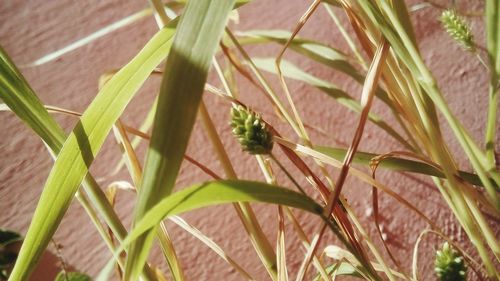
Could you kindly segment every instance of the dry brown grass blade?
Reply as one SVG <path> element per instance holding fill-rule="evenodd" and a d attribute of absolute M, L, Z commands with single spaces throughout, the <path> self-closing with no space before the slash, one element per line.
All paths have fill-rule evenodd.
<path fill-rule="evenodd" d="M 278 206 L 278 225 L 277 244 L 276 249 L 278 272 L 278 281 L 288 281 L 288 275 L 286 259 L 285 231 L 285 224 L 283 210 L 283 206 Z"/>
<path fill-rule="evenodd" d="M 233 52 L 226 45 L 221 42 L 220 45 L 223 53 L 231 64 L 236 70 L 239 73 L 249 82 L 255 87 L 262 93 L 264 98 L 270 102 L 268 103 L 273 106 L 275 113 L 281 120 L 285 120 L 285 117 L 281 113 L 279 109 L 275 106 L 273 100 L 266 92 L 266 90 L 261 84 L 257 83 L 250 73 L 246 70 L 243 64 Z"/>
<path fill-rule="evenodd" d="M 326 229 L 326 224 L 322 224 L 321 230 L 320 230 L 318 234 L 314 236 L 310 246 L 305 255 L 305 258 L 303 262 L 300 267 L 299 272 L 297 276 L 296 281 L 302 281 L 304 278 L 307 272 L 309 265 L 311 262 L 319 245 L 320 239 L 319 239 L 324 233 Z"/>
<path fill-rule="evenodd" d="M 286 207 L 285 206 L 285 211 L 288 218 L 290 222 L 292 222 L 294 229 L 302 243 L 306 251 L 311 247 L 311 243 L 307 237 L 295 216 L 290 208 Z M 316 268 L 318 271 L 320 275 L 325 281 L 329 280 L 328 275 L 320 259 L 315 255 L 314 257 L 313 255 L 313 264 Z"/>
<path fill-rule="evenodd" d="M 384 64 L 384 62 L 389 50 L 389 43 L 384 39 L 382 39 L 369 70 L 364 83 L 361 99 L 361 104 L 363 108 L 360 118 L 359 124 L 351 145 L 348 150 L 333 192 L 329 196 L 327 204 L 325 208 L 324 214 L 329 216 L 338 204 L 337 204 L 343 185 L 348 174 L 350 165 L 361 139 L 374 96 Z M 368 260 L 367 255 L 362 246 L 357 240 L 354 231 L 347 231 L 348 239 L 360 258 L 368 265 L 367 270 L 374 272 L 374 270 Z M 341 212 L 346 218 L 345 224 L 352 228 L 347 218 L 343 212 Z M 387 274 L 390 279 L 392 274 L 389 270 Z M 320 232 L 320 241 L 323 232 Z"/>
<path fill-rule="evenodd" d="M 370 185 L 376 187 L 395 199 L 399 202 L 407 207 L 412 210 L 423 219 L 434 229 L 438 230 L 440 228 L 435 225 L 433 221 L 431 220 L 416 207 L 393 191 L 387 186 L 375 180 L 370 176 L 359 170 L 351 166 L 349 173 L 364 182 Z M 339 169 L 342 167 L 342 163 L 335 159 L 317 151 L 307 147 L 291 142 L 281 138 L 275 138 L 276 142 L 298 153 L 302 153 L 319 160 L 326 164 L 327 164 Z"/>
<path fill-rule="evenodd" d="M 135 186 L 139 186 L 142 174 L 142 168 L 140 162 L 130 141 L 126 132 L 125 127 L 119 118 L 113 127 L 113 131 L 115 135 L 116 140 L 118 143 L 122 152 L 125 156 L 125 162 L 129 171 L 129 173 Z"/>
<path fill-rule="evenodd" d="M 325 209 L 325 213 L 330 214 L 337 202 L 339 197 L 344 183 L 348 173 L 351 162 L 363 135 L 364 129 L 374 96 L 383 67 L 385 59 L 388 53 L 390 47 L 388 43 L 384 38 L 379 45 L 373 61 L 370 67 L 364 83 L 361 100 L 361 104 L 363 108 L 355 135 L 345 157 L 341 171 L 336 183 L 334 192 L 330 196 L 327 207 Z"/>
<path fill-rule="evenodd" d="M 211 239 L 200 231 L 200 230 L 186 222 L 185 220 L 178 216 L 174 216 L 169 218 L 169 219 L 184 230 L 192 235 L 203 243 L 230 265 L 244 278 L 244 280 L 252 281 L 257 280 L 251 276 L 248 272 L 244 270 L 242 266 L 240 265 L 231 257 L 216 243 Z"/>
<path fill-rule="evenodd" d="M 388 246 L 384 238 L 380 227 L 379 220 L 378 194 L 378 189 L 374 186 L 372 186 L 372 203 L 374 223 L 379 237 L 386 251 L 393 262 L 396 266 L 398 270 L 404 274 L 409 280 L 410 278 L 405 272 L 402 267 L 399 261 L 397 260 Z M 413 157 L 418 159 L 427 163 L 430 162 L 432 166 L 436 165 L 423 157 L 416 154 L 402 151 L 400 152 L 396 151 L 394 152 L 386 153 L 372 159 L 370 163 L 370 167 L 372 172 L 372 177 L 375 181 L 376 177 L 376 172 L 379 165 L 383 160 L 397 155 L 401 155 Z"/>
<path fill-rule="evenodd" d="M 282 60 L 283 56 L 298 33 L 313 14 L 316 10 L 319 5 L 323 1 L 319 0 L 314 0 L 313 2 L 299 20 L 296 26 L 291 35 L 281 49 L 275 61 L 277 72 L 278 77 L 283 90 L 294 115 L 295 121 L 300 131 L 299 137 L 304 140 L 307 145 L 313 147 L 313 146 L 306 130 L 303 122 L 297 110 L 292 98 L 284 76 L 282 72 L 281 65 Z M 334 188 L 333 181 L 331 177 L 325 167 L 319 162 L 317 162 L 322 172 L 331 188 Z"/>
<path fill-rule="evenodd" d="M 184 157 L 185 159 L 186 160 L 201 170 L 214 179 L 218 180 L 222 179 L 222 177 L 218 175 L 212 170 L 198 161 L 186 154 Z M 123 127 L 127 132 L 142 138 L 149 141 L 150 139 L 150 135 L 130 126 L 123 125 Z"/>
<path fill-rule="evenodd" d="M 315 11 L 321 2 L 321 0 L 314 0 L 308 9 L 300 19 L 288 40 L 286 42 L 281 49 L 275 61 L 278 76 L 280 83 L 294 115 L 295 121 L 298 125 L 301 132 L 301 136 L 300 137 L 308 141 L 309 138 L 303 124 L 299 114 L 295 106 L 286 82 L 283 74 L 281 68 L 281 63 L 283 56 L 285 52 L 288 48 L 295 37 Z"/>

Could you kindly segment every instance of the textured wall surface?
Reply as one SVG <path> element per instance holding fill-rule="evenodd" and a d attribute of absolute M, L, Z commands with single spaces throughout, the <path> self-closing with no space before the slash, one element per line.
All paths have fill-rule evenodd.
<path fill-rule="evenodd" d="M 137 53 L 157 29 L 154 18 L 147 18 L 67 54 L 57 60 L 38 67 L 23 66 L 105 26 L 146 7 L 146 1 L 125 1 L 111 0 L 97 1 L 41 0 L 23 1 L 6 0 L 0 4 L 0 43 L 18 65 L 35 91 L 44 103 L 79 111 L 85 110 L 97 92 L 98 79 L 102 73 L 122 66 Z M 439 10 L 426 8 L 412 14 L 422 53 L 435 75 L 453 111 L 477 140 L 482 142 L 487 104 L 487 74 L 473 55 L 466 54 L 444 34 L 437 19 Z M 0 142 L 0 226 L 25 233 L 52 162 L 42 142 L 11 113 L 0 112 L 2 138 Z M 345 146 L 350 142 L 358 120 L 356 115 L 319 91 L 301 83 L 290 81 L 289 85 L 298 109 L 308 126 L 314 143 L 324 145 Z M 62 246 L 61 253 L 70 268 L 95 276 L 110 258 L 110 254 L 80 205 L 74 201 L 54 238 Z M 213 239 L 246 269 L 260 281 L 268 278 L 230 205 L 189 213 L 183 217 Z M 446 233 L 463 242 L 465 235 L 428 178 L 414 175 L 380 172 L 377 178 L 410 201 L 441 226 Z M 180 258 L 189 280 L 242 280 L 238 274 L 201 243 L 172 223 L 167 223 Z M 388 196 L 380 195 L 382 225 L 388 244 L 409 272 L 414 241 L 427 224 Z M 231 24 L 234 30 L 265 29 L 273 28 L 291 30 L 308 5 L 308 1 L 255 1 L 240 9 L 240 24 Z M 240 178 L 264 180 L 253 158 L 240 152 L 240 148 L 231 137 L 228 122 L 228 104 L 207 94 L 205 99 Z M 103 187 L 116 180 L 131 180 L 124 169 L 116 175 L 110 175 L 120 159 L 120 150 L 111 136 L 91 168 Z M 346 50 L 345 42 L 324 9 L 320 7 L 315 15 L 300 34 Z M 350 178 L 344 189 L 346 196 L 370 233 L 375 234 L 370 211 L 371 187 Z M 312 74 L 336 84 L 359 98 L 360 86 L 342 75 L 288 51 L 286 57 Z M 158 89 L 160 77 L 152 77 L 128 107 L 123 120 L 132 127 L 140 125 Z M 264 117 L 290 139 L 296 140 L 296 136 L 276 116 L 261 94 L 241 78 L 240 98 L 263 113 Z M 196 124 L 188 149 L 188 154 L 222 175 L 223 173 L 200 125 Z M 360 149 L 382 153 L 401 148 L 378 128 L 368 124 Z M 432 236 L 422 243 L 418 271 L 426 281 L 432 279 L 433 250 L 439 241 Z M 304 253 L 291 227 L 287 225 L 288 236 L 287 247 L 291 276 L 295 276 Z M 277 225 L 276 207 L 256 204 L 255 209 L 266 233 L 274 241 Z M 32 280 L 52 280 L 59 267 L 52 244 Z M 210 178 L 192 165 L 185 163 L 178 180 L 178 188 Z M 123 191 L 118 197 L 117 208 L 128 225 L 134 202 L 134 195 Z M 246 49 L 254 56 L 263 57 L 277 56 L 277 46 L 250 46 Z M 448 128 L 443 126 L 452 151 L 457 153 L 462 169 L 469 169 L 456 141 Z M 296 211 L 305 229 L 311 234 L 318 229 L 320 222 Z M 471 16 L 470 21 L 481 45 L 484 41 L 482 19 Z M 76 123 L 73 117 L 55 116 L 67 131 Z M 158 250 L 152 259 L 167 273 L 163 259 Z M 376 101 L 374 111 L 388 118 L 387 110 Z M 481 10 L 481 1 L 473 1 L 466 9 L 473 11 Z M 212 73 L 210 80 L 219 87 L 220 83 Z M 336 241 L 330 236 L 321 247 Z M 469 244 L 463 243 L 464 247 L 475 255 Z M 277 81 L 271 77 L 274 86 L 279 89 Z M 142 156 L 145 150 L 142 146 L 139 150 Z M 280 176 L 284 185 L 289 184 Z M 339 172 L 332 170 L 334 177 Z"/>

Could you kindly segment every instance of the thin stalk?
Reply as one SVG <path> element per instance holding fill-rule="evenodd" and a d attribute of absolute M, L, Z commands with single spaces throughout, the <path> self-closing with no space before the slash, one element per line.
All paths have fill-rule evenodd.
<path fill-rule="evenodd" d="M 292 211 L 288 207 L 284 207 L 284 211 L 286 212 L 287 216 L 292 223 L 295 231 L 301 241 L 306 251 L 310 248 L 311 244 L 307 236 L 294 215 Z M 277 184 L 268 161 L 265 160 L 261 155 L 257 155 L 256 159 L 257 159 L 260 168 L 265 177 L 267 182 L 271 184 Z M 316 268 L 325 281 L 328 281 L 329 279 L 325 269 L 321 262 L 315 254 L 313 257 L 313 263 Z"/>
<path fill-rule="evenodd" d="M 284 208 L 284 209 L 287 215 L 287 216 L 292 223 L 295 231 L 296 233 L 299 237 L 302 242 L 302 244 L 306 250 L 310 248 L 311 244 L 304 231 L 300 225 L 297 219 L 291 210 L 287 207 Z M 328 281 L 329 279 L 328 275 L 326 271 L 319 258 L 315 255 L 313 258 L 313 264 L 316 268 L 320 274 L 324 281 Z"/>
<path fill-rule="evenodd" d="M 385 58 L 389 50 L 389 45 L 383 38 L 373 62 L 368 73 L 362 95 L 362 100 L 361 102 L 363 109 L 357 130 L 347 153 L 345 157 L 341 172 L 338 178 L 335 191 L 330 196 L 327 207 L 325 209 L 325 214 L 329 214 L 333 211 L 341 192 L 341 190 L 348 173 L 350 165 L 353 159 L 355 153 L 360 142 L 370 107 L 373 100 L 374 90 L 379 79 Z"/>
<path fill-rule="evenodd" d="M 485 138 L 486 148 L 486 157 L 490 163 L 490 167 L 494 169 L 494 167 L 500 163 L 496 163 L 495 152 L 496 125 L 498 105 L 498 83 L 490 85 L 489 90 L 489 94 L 488 113 L 487 118 Z"/>
<path fill-rule="evenodd" d="M 248 234 L 253 246 L 256 250 L 259 257 L 263 263 L 270 276 L 273 280 L 277 280 L 277 273 L 276 256 L 272 247 L 269 241 L 263 232 L 249 203 L 234 203 L 233 205 Z M 236 179 L 237 177 L 228 156 L 205 106 L 204 101 L 201 101 L 199 110 L 200 116 L 206 133 L 212 144 L 218 158 L 228 178 L 232 179 Z"/>
<path fill-rule="evenodd" d="M 101 237 L 110 250 L 113 254 L 115 259 L 121 270 L 125 268 L 122 260 L 119 255 L 115 255 L 117 249 L 109 236 L 107 231 L 102 225 L 99 219 L 98 215 L 95 211 L 86 195 L 81 192 L 77 192 L 75 196 L 86 211 Z"/>
<path fill-rule="evenodd" d="M 250 68 L 264 88 L 266 92 L 271 98 L 274 104 L 278 109 L 279 111 L 288 122 L 293 129 L 297 134 L 300 134 L 300 129 L 283 105 L 278 97 L 273 90 L 270 85 L 258 69 L 249 56 L 238 41 L 232 32 L 226 27 L 226 33 L 234 45 L 238 50 L 245 60 Z"/>
<path fill-rule="evenodd" d="M 176 224 L 176 225 L 180 227 L 203 243 L 207 246 L 235 269 L 245 280 L 252 281 L 257 281 L 249 273 L 245 271 L 243 267 L 241 266 L 231 257 L 218 245 L 211 239 L 204 234 L 198 229 L 188 223 L 180 217 L 174 216 L 169 218 L 169 220 Z"/>
<path fill-rule="evenodd" d="M 157 228 L 156 233 L 158 240 L 159 240 L 163 255 L 165 256 L 167 263 L 172 274 L 174 280 L 186 280 L 184 273 L 171 239 L 164 222 L 160 222 L 160 228 Z"/>
<path fill-rule="evenodd" d="M 161 0 L 148 0 L 154 11 L 155 11 L 154 16 L 158 26 L 160 29 L 166 26 L 170 20 L 165 11 L 164 5 Z"/>
<path fill-rule="evenodd" d="M 350 217 L 354 224 L 360 232 L 361 235 L 373 254 L 375 258 L 383 268 L 384 272 L 390 280 L 396 280 L 392 272 L 393 272 L 387 264 L 383 258 L 381 254 L 375 246 L 370 237 L 357 218 L 352 209 L 345 200 L 344 198 L 340 198 L 344 207 L 347 211 Z"/>
<path fill-rule="evenodd" d="M 295 106 L 286 82 L 281 70 L 281 65 L 282 57 L 294 38 L 312 15 L 317 8 L 321 2 L 320 0 L 314 0 L 308 9 L 300 19 L 288 40 L 286 42 L 282 47 L 276 58 L 275 63 L 278 76 L 283 90 L 294 115 L 295 121 L 298 126 L 299 130 L 298 134 L 304 139 L 309 141 L 309 138 L 303 124 L 299 114 Z"/>
<path fill-rule="evenodd" d="M 140 187 L 140 181 L 142 178 L 142 168 L 124 127 L 120 120 L 118 120 L 115 125 L 115 135 L 123 150 L 123 153 L 126 160 L 125 162 L 131 176 L 136 187 Z M 173 277 L 174 280 L 178 280 L 180 281 L 185 280 L 184 272 L 180 263 L 165 225 L 162 221 L 160 224 L 160 228 L 156 228 L 156 234 L 160 244 L 163 253 Z"/>
<path fill-rule="evenodd" d="M 272 153 L 268 155 L 279 167 L 286 175 L 289 179 L 301 193 L 307 196 L 307 194 L 305 191 L 298 183 L 294 178 L 281 163 Z"/>
<path fill-rule="evenodd" d="M 285 224 L 283 210 L 283 206 L 279 205 L 278 208 L 278 230 L 276 247 L 277 259 L 278 273 L 278 277 L 277 277 L 279 281 L 288 281 L 288 273 L 286 263 L 286 255 L 285 232 Z"/>
<path fill-rule="evenodd" d="M 384 39 L 379 46 L 367 76 L 363 90 L 361 102 L 363 109 L 357 130 L 345 159 L 341 171 L 341 173 L 337 181 L 336 188 L 330 195 L 326 206 L 323 213 L 325 217 L 329 217 L 336 205 L 344 182 L 348 174 L 350 163 L 359 144 L 369 111 L 374 95 L 374 90 L 380 76 L 384 61 L 389 49 L 388 44 Z M 378 276 L 369 262 L 361 246 L 354 236 L 349 238 L 349 239 L 355 248 L 354 254 L 355 253 L 360 262 L 362 262 L 371 275 Z M 319 234 L 319 240 L 321 240 L 324 230 L 324 225 Z M 316 246 L 313 249 L 313 255 Z"/>
<path fill-rule="evenodd" d="M 314 0 L 313 2 L 299 20 L 295 28 L 292 33 L 288 39 L 282 47 L 275 61 L 277 73 L 279 80 L 288 102 L 291 108 L 297 125 L 300 130 L 296 132 L 301 139 L 309 146 L 310 146 L 312 149 L 313 145 L 297 110 L 292 98 L 283 74 L 281 68 L 281 62 L 284 54 L 292 42 L 295 37 L 312 15 L 315 11 L 321 2 L 320 0 Z M 326 169 L 322 163 L 316 162 L 329 184 L 332 189 L 333 187 L 333 181 L 331 177 Z"/>
<path fill-rule="evenodd" d="M 229 96 L 234 97 L 235 97 L 226 79 L 225 78 L 224 74 L 216 58 L 214 57 L 212 61 L 212 63 L 217 73 L 220 78 L 221 83 L 222 82 L 224 89 Z"/>
<path fill-rule="evenodd" d="M 351 38 L 341 23 L 339 19 L 328 3 L 323 3 L 323 5 L 327 12 L 334 22 L 338 28 L 351 50 L 364 70 L 368 69 L 367 63 L 366 62 L 360 53 L 356 45 Z"/>

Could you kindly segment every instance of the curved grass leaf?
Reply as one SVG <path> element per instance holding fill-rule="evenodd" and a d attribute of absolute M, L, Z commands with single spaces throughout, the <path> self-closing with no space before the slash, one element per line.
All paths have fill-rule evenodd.
<path fill-rule="evenodd" d="M 323 211 L 322 207 L 309 197 L 291 190 L 262 182 L 258 182 L 241 180 L 221 180 L 202 183 L 185 188 L 166 197 L 159 201 L 145 213 L 145 214 L 135 225 L 127 237 L 122 243 L 118 252 L 125 248 L 132 243 L 139 237 L 145 233 L 151 232 L 163 219 L 190 211 L 205 207 L 238 202 L 256 202 L 276 204 L 297 208 L 321 216 Z M 107 275 L 111 273 L 111 261 L 100 273 L 98 280 L 107 280 Z"/>
<path fill-rule="evenodd" d="M 380 162 L 378 168 L 387 169 L 394 171 L 407 172 L 416 173 L 444 178 L 445 176 L 441 171 L 430 165 L 422 162 L 399 158 L 393 157 L 389 157 Z M 341 161 L 345 158 L 346 153 L 346 149 L 321 146 L 318 146 L 314 149 L 324 154 Z M 372 159 L 378 156 L 378 154 L 357 151 L 353 159 L 353 164 L 360 164 L 365 166 L 369 166 Z M 475 174 L 463 171 L 458 171 L 459 176 L 471 184 L 478 186 L 482 186 L 482 183 L 479 177 Z M 500 191 L 497 185 L 496 187 L 497 191 Z"/>
<path fill-rule="evenodd" d="M 46 183 L 21 250 L 19 257 L 11 276 L 11 280 L 26 280 L 46 247 L 61 220 L 82 180 L 86 174 L 95 156 L 99 151 L 109 131 L 132 97 L 154 69 L 167 55 L 171 44 L 171 39 L 175 30 L 175 21 L 170 26 L 159 31 L 133 60 L 119 71 L 103 88 L 85 112 L 73 131 L 67 139 L 57 159 Z"/>
<path fill-rule="evenodd" d="M 67 135 L 49 114 L 42 103 L 35 94 L 25 79 L 5 52 L 0 48 L 0 90 L 0 97 L 5 101 L 7 106 L 36 133 L 45 143 L 50 149 L 54 155 L 59 154 Z M 97 183 L 90 173 L 85 178 L 82 184 L 86 192 L 97 210 L 116 236 L 120 240 L 126 236 L 126 229 L 122 224 Z M 145 270 L 143 277 L 147 280 L 152 280 L 150 270 Z"/>
<path fill-rule="evenodd" d="M 360 103 L 354 99 L 345 92 L 332 83 L 322 80 L 302 70 L 290 62 L 283 59 L 281 63 L 283 76 L 304 82 L 315 87 L 333 98 L 342 105 L 355 112 L 360 113 L 362 110 Z M 404 145 L 408 142 L 379 116 L 371 112 L 370 111 L 368 118 L 370 121 L 385 131 L 397 140 Z M 273 58 L 252 58 L 253 61 L 258 68 L 276 74 L 275 62 Z"/>
<path fill-rule="evenodd" d="M 124 241 L 122 246 L 126 245 L 134 240 L 142 234 L 154 228 L 162 219 L 175 215 L 179 215 L 186 212 L 205 207 L 229 203 L 240 202 L 256 202 L 276 204 L 296 208 L 319 215 L 322 214 L 323 208 L 312 199 L 300 193 L 284 188 L 261 182 L 238 180 L 221 180 L 197 184 L 174 193 L 167 197 L 159 201 L 151 208 L 144 215 L 136 224 Z"/>
<path fill-rule="evenodd" d="M 233 8 L 234 0 L 229 1 L 190 0 L 187 4 L 183 14 L 166 64 L 156 111 L 151 140 L 147 155 L 142 182 L 134 215 L 136 224 L 146 212 L 160 200 L 170 194 L 173 188 L 187 145 L 194 123 L 208 73 L 208 70 L 227 21 L 229 13 Z M 131 245 L 126 263 L 124 280 L 136 280 L 141 269 L 145 263 L 152 243 L 154 231 L 149 231 Z"/>

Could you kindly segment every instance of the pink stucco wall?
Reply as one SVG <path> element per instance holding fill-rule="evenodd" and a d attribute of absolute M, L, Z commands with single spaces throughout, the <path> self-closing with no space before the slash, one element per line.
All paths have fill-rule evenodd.
<path fill-rule="evenodd" d="M 7 0 L 0 4 L 0 43 L 18 65 L 25 65 L 40 57 L 145 7 L 146 1 L 66 1 L 21 1 Z M 106 71 L 121 67 L 144 45 L 157 29 L 154 18 L 147 18 L 40 67 L 20 67 L 24 74 L 36 92 L 45 103 L 83 112 L 95 95 L 99 76 Z M 478 141 L 482 141 L 487 105 L 487 76 L 482 66 L 473 56 L 465 53 L 444 34 L 437 19 L 438 11 L 427 8 L 412 14 L 424 58 L 433 71 L 453 111 Z M 2 137 L 0 144 L 0 226 L 25 233 L 42 188 L 53 162 L 40 140 L 11 113 L 2 112 L 0 126 Z M 317 90 L 300 83 L 290 82 L 291 91 L 305 122 L 313 128 L 310 132 L 314 143 L 323 145 L 344 146 L 350 142 L 357 122 L 357 116 Z M 75 200 L 55 236 L 56 241 L 63 246 L 62 253 L 67 263 L 72 268 L 96 276 L 111 256 L 80 205 Z M 219 206 L 183 215 L 185 219 L 199 228 L 217 242 L 260 281 L 268 278 L 249 242 L 231 206 Z M 464 241 L 465 235 L 428 178 L 412 175 L 380 172 L 378 179 L 392 187 L 434 220 L 452 237 Z M 177 250 L 189 280 L 241 280 L 240 276 L 205 246 L 174 225 L 168 224 Z M 389 197 L 381 195 L 382 224 L 389 245 L 400 259 L 405 269 L 410 270 L 413 244 L 420 231 L 426 227 L 425 223 Z M 236 30 L 277 28 L 290 30 L 311 1 L 255 1 L 240 10 L 240 24 L 232 26 Z M 246 179 L 264 180 L 253 158 L 241 153 L 237 144 L 231 137 L 228 123 L 228 105 L 212 96 L 205 96 L 207 103 L 239 176 Z M 345 49 L 346 43 L 322 7 L 300 34 Z M 130 180 L 125 171 L 111 177 L 114 166 L 120 159 L 120 152 L 111 136 L 91 169 L 104 187 L 114 180 Z M 370 187 L 351 178 L 345 186 L 345 194 L 371 233 L 375 234 L 370 214 Z M 159 77 L 152 77 L 128 108 L 123 120 L 133 126 L 139 126 L 158 88 Z M 336 83 L 358 98 L 361 89 L 355 82 L 290 52 L 286 57 L 316 76 Z M 256 90 L 242 80 L 240 98 L 263 113 L 264 117 L 289 138 L 296 139 L 294 134 L 276 117 L 266 101 Z M 217 172 L 223 174 L 200 125 L 196 124 L 187 153 Z M 400 148 L 378 128 L 368 124 L 360 149 L 375 152 L 386 152 Z M 430 237 L 422 246 L 419 271 L 425 281 L 431 279 L 433 268 L 432 252 L 438 240 Z M 269 237 L 274 241 L 277 224 L 276 207 L 255 205 L 255 209 Z M 289 224 L 287 249 L 291 273 L 294 277 L 304 253 Z M 51 280 L 58 270 L 52 247 L 44 258 L 43 265 L 33 276 L 32 280 Z M 178 179 L 178 188 L 210 178 L 190 164 L 185 164 Z M 128 224 L 134 203 L 134 195 L 124 193 L 119 195 L 118 208 Z M 276 56 L 278 49 L 274 46 L 268 47 L 252 46 L 247 49 L 255 56 Z M 480 44 L 484 45 L 482 18 L 469 18 Z M 318 229 L 318 221 L 297 212 L 306 230 L 311 233 Z M 69 131 L 75 123 L 75 118 L 56 116 L 57 120 Z M 445 126 L 445 130 L 452 151 L 460 151 L 456 141 Z M 481 1 L 474 1 L 466 8 L 473 11 L 481 10 Z M 380 104 L 376 102 L 374 111 L 384 116 L 390 116 Z M 163 260 L 157 250 L 153 259 L 166 271 Z M 458 153 L 463 169 L 469 169 L 462 154 Z M 474 253 L 469 244 L 463 243 L 464 247 Z M 218 85 L 217 79 L 212 74 L 211 81 Z M 331 236 L 326 242 L 334 243 Z M 278 90 L 278 84 L 272 79 Z"/>

